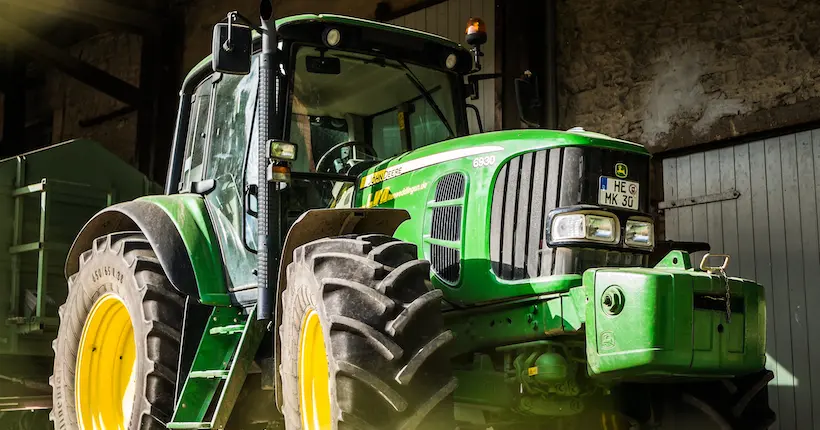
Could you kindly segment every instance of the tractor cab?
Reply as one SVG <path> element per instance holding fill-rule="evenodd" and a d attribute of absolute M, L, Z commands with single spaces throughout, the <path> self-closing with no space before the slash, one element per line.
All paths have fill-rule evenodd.
<path fill-rule="evenodd" d="M 464 76 L 474 71 L 472 53 L 458 44 L 434 35 L 400 27 L 336 15 L 300 15 L 276 21 L 276 48 L 273 53 L 279 64 L 271 83 L 278 88 L 263 130 L 267 136 L 260 139 L 258 88 L 262 47 L 261 29 L 238 24 L 236 12 L 229 14 L 229 21 L 215 26 L 214 54 L 192 70 L 183 84 L 174 155 L 171 161 L 167 192 L 202 192 L 215 207 L 215 215 L 223 219 L 227 246 L 239 248 L 244 240 L 246 247 L 255 251 L 259 181 L 258 172 L 268 168 L 259 164 L 259 141 L 264 141 L 262 152 L 278 164 L 275 174 L 283 215 L 280 230 L 283 234 L 301 214 L 310 209 L 353 207 L 356 176 L 380 162 L 425 146 L 469 134 L 465 101 L 477 86 L 464 84 Z M 229 44 L 235 47 L 229 51 L 223 48 Z"/>

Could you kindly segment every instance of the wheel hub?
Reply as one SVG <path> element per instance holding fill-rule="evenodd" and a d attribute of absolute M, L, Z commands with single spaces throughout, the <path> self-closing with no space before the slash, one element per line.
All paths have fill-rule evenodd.
<path fill-rule="evenodd" d="M 300 339 L 298 371 L 301 421 L 303 430 L 310 430 L 329 429 L 331 425 L 331 407 L 329 387 L 329 367 L 321 323 L 317 312 L 313 309 L 309 309 L 303 320 Z"/>
<path fill-rule="evenodd" d="M 78 424 L 82 430 L 110 429 L 127 429 L 130 421 L 134 399 L 136 352 L 134 333 L 130 315 L 122 299 L 116 295 L 109 293 L 99 298 L 93 306 L 84 325 L 78 351 L 75 374 L 75 400 Z"/>

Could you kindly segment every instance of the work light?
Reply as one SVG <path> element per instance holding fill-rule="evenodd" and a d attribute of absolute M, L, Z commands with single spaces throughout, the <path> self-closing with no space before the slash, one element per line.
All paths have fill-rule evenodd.
<path fill-rule="evenodd" d="M 457 62 L 457 57 L 454 53 L 450 53 L 446 58 L 445 62 L 445 66 L 449 69 L 453 69 L 456 66 Z"/>
<path fill-rule="evenodd" d="M 271 139 L 273 140 L 269 140 L 270 154 L 270 158 L 278 160 L 287 161 L 292 161 L 296 158 L 296 154 L 297 150 L 295 145 L 291 143 L 275 140 Z"/>
<path fill-rule="evenodd" d="M 326 30 L 324 36 L 325 42 L 327 46 L 334 47 L 338 45 L 341 39 L 341 35 L 339 30 L 334 28 Z"/>

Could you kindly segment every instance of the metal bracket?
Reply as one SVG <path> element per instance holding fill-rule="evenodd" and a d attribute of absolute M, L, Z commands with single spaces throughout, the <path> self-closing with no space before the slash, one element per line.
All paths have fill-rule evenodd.
<path fill-rule="evenodd" d="M 658 204 L 658 209 L 662 210 L 702 204 L 711 203 L 729 200 L 734 200 L 740 197 L 740 192 L 733 188 L 729 190 L 721 193 L 712 194 L 701 196 L 684 198 L 668 201 L 663 201 Z"/>

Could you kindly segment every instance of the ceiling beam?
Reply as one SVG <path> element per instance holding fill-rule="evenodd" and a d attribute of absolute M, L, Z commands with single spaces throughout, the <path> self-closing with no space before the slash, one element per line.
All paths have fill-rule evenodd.
<path fill-rule="evenodd" d="M 159 31 L 161 27 L 161 18 L 143 10 L 132 8 L 101 0 L 0 0 L 0 2 L 19 8 L 27 9 L 39 13 L 46 13 L 54 15 L 65 16 L 73 20 L 95 24 L 112 25 L 116 27 L 138 32 L 147 32 L 154 33 Z"/>
<path fill-rule="evenodd" d="M 0 35 L 20 53 L 25 54 L 33 60 L 45 63 L 63 72 L 69 76 L 116 99 L 133 106 L 139 105 L 140 97 L 140 89 L 71 55 L 64 49 L 58 48 L 4 19 L 0 18 Z"/>

